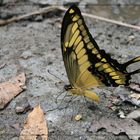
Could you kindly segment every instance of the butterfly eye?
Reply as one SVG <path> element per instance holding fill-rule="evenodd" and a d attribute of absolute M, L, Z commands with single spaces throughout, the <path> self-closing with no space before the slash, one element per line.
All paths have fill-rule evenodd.
<path fill-rule="evenodd" d="M 67 92 L 69 90 L 73 88 L 72 87 L 71 85 L 65 85 L 64 88 Z"/>

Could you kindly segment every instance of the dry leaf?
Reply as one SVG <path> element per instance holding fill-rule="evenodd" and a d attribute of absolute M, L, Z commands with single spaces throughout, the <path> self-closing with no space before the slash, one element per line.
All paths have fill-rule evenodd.
<path fill-rule="evenodd" d="M 26 82 L 25 74 L 23 73 L 17 76 L 18 77 L 13 78 L 6 82 L 0 83 L 0 109 L 3 109 L 7 104 L 9 102 L 16 96 L 25 89 L 25 80 Z"/>
<path fill-rule="evenodd" d="M 140 136 L 140 125 L 132 119 L 121 119 L 109 117 L 105 117 L 105 116 L 101 118 L 93 121 L 91 126 L 88 130 L 91 132 L 97 133 L 95 132 L 99 131 L 101 128 L 105 128 L 107 132 L 110 132 L 116 135 L 118 135 L 122 133 L 126 133 L 124 134 L 128 135 L 129 138 L 133 140 L 139 140 Z"/>
<path fill-rule="evenodd" d="M 21 133 L 20 135 L 20 139 L 18 140 L 37 140 L 38 137 L 41 137 L 42 140 L 48 140 L 48 130 L 44 115 L 44 114 L 40 106 L 41 105 L 39 105 L 35 107 L 33 111 L 29 114 L 24 126 L 24 128 Z"/>
<path fill-rule="evenodd" d="M 134 93 L 135 94 L 131 94 L 130 97 L 132 98 L 136 98 L 137 100 L 140 99 L 140 94 Z"/>

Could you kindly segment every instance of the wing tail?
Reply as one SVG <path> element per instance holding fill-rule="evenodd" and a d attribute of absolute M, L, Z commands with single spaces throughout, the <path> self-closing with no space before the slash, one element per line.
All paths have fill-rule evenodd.
<path fill-rule="evenodd" d="M 122 65 L 125 67 L 125 68 L 132 64 L 140 61 L 140 56 L 139 56 L 135 58 L 134 58 L 127 62 Z M 140 73 L 140 69 L 136 69 L 138 70 L 133 71 L 127 74 L 132 75 L 139 73 Z"/>
<path fill-rule="evenodd" d="M 129 65 L 140 61 L 140 56 L 139 56 L 135 58 L 134 58 L 127 62 L 123 64 L 125 67 L 128 67 Z"/>
<path fill-rule="evenodd" d="M 137 70 L 130 72 L 129 75 L 133 75 L 139 73 L 140 73 L 140 69 L 137 69 Z"/>

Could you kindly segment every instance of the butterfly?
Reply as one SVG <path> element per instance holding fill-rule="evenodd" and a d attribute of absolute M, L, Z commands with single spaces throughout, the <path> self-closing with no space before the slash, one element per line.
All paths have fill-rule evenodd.
<path fill-rule="evenodd" d="M 61 36 L 61 46 L 63 59 L 65 67 L 70 84 L 65 86 L 65 89 L 73 94 L 78 95 L 83 95 L 93 100 L 98 102 L 99 100 L 99 96 L 94 92 L 90 90 L 92 87 L 109 86 L 116 86 L 123 85 L 128 86 L 130 82 L 131 76 L 132 75 L 140 72 L 140 68 L 132 72 L 127 72 L 127 67 L 131 64 L 140 61 L 140 56 L 137 57 L 123 64 L 121 64 L 116 60 L 111 58 L 111 56 L 105 52 L 106 51 L 100 49 L 95 41 L 91 35 L 86 25 L 79 9 L 76 5 L 72 5 L 66 12 L 62 23 Z"/>

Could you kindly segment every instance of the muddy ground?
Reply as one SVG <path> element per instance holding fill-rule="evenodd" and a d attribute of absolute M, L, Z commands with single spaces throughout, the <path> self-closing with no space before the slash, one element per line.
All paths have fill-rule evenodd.
<path fill-rule="evenodd" d="M 68 83 L 68 81 L 62 58 L 60 42 L 60 36 L 61 24 L 64 12 L 60 11 L 54 11 L 44 15 L 42 16 L 37 16 L 29 18 L 25 20 L 0 27 L 0 65 L 6 64 L 0 70 L 0 82 L 7 81 L 10 77 L 14 77 L 22 72 L 26 73 L 27 81 L 26 83 L 27 89 L 11 101 L 4 109 L 0 111 L 0 140 L 17 140 L 26 118 L 30 110 L 28 110 L 20 114 L 16 113 L 16 107 L 28 104 L 32 107 L 36 106 L 39 102 L 45 114 L 49 130 L 49 140 L 105 140 L 122 140 L 137 139 L 140 131 L 140 124 L 132 119 L 120 118 L 119 111 L 124 112 L 125 116 L 129 113 L 139 108 L 139 107 L 129 102 L 124 102 L 119 95 L 134 93 L 124 86 L 113 88 L 93 89 L 101 96 L 101 102 L 97 104 L 83 97 L 72 98 L 68 93 L 67 97 L 65 92 L 58 97 L 59 92 L 63 90 L 63 86 Z M 135 57 L 140 55 L 140 31 L 138 30 L 125 27 L 85 17 L 86 23 L 99 46 L 121 63 L 125 62 Z M 0 7 L 1 18 L 6 18 L 15 15 L 19 15 L 31 12 L 40 8 L 40 4 L 29 4 L 27 2 L 9 3 L 8 2 Z M 128 19 L 127 22 L 140 25 L 140 19 Z M 132 81 L 140 83 L 140 75 L 138 74 L 133 77 Z M 129 67 L 128 71 L 132 71 L 139 67 L 140 67 L 140 62 L 132 67 Z M 74 118 L 77 114 L 82 114 L 82 119 L 77 122 Z M 83 7 L 79 8 L 84 11 L 89 11 L 88 8 Z M 118 16 L 122 16 L 120 12 Z M 54 76 L 60 77 L 58 79 Z M 51 75 L 48 70 L 52 73 Z"/>

